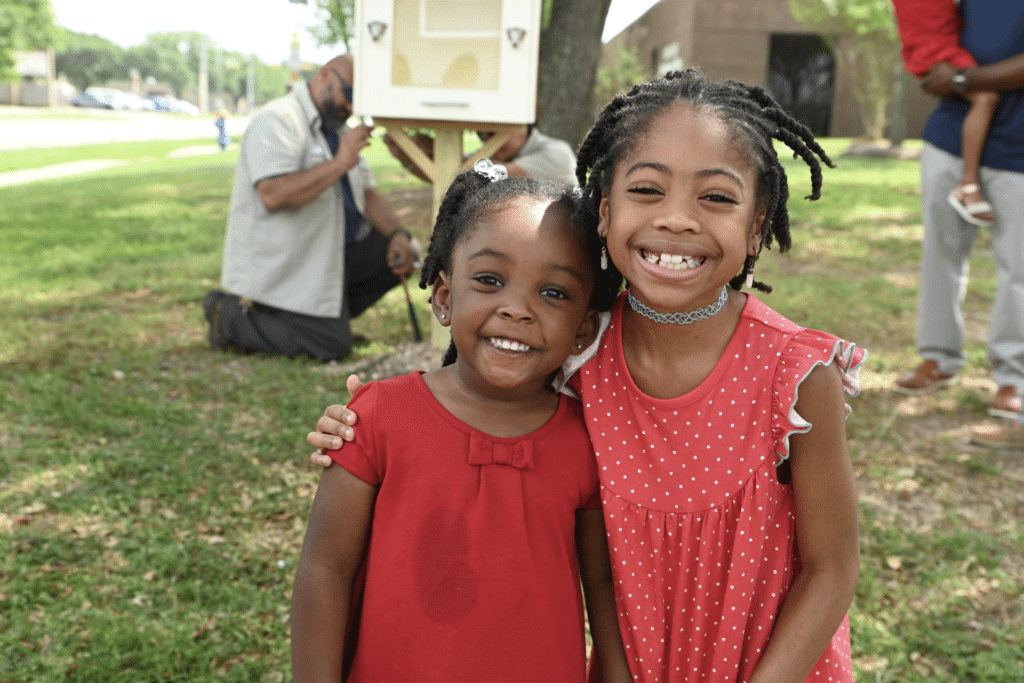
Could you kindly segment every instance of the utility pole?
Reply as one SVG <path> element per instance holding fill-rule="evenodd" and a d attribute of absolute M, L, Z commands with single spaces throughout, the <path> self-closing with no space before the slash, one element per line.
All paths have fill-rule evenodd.
<path fill-rule="evenodd" d="M 207 113 L 210 111 L 209 102 L 209 48 L 210 50 L 209 37 L 205 34 L 201 34 L 200 61 L 198 90 L 198 105 L 200 112 Z"/>
<path fill-rule="evenodd" d="M 246 114 L 251 115 L 256 107 L 255 82 L 255 64 L 256 58 L 255 53 L 251 53 L 248 62 L 248 68 L 246 89 L 247 95 L 247 105 Z"/>
<path fill-rule="evenodd" d="M 223 49 L 221 45 L 217 43 L 215 53 L 215 85 L 214 103 L 216 109 L 225 105 L 222 96 L 223 91 L 224 69 Z"/>

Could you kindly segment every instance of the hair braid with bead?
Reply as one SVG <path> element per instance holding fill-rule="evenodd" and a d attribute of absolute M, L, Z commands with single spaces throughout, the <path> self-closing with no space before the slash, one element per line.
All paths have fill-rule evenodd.
<path fill-rule="evenodd" d="M 583 194 L 576 219 L 596 231 L 601 199 L 610 192 L 616 164 L 625 155 L 629 154 L 644 137 L 656 115 L 677 102 L 686 102 L 697 108 L 713 112 L 731 129 L 735 137 L 748 148 L 757 178 L 757 210 L 766 212 L 761 235 L 761 247 L 770 247 L 775 240 L 783 253 L 791 247 L 790 225 L 787 204 L 789 193 L 788 180 L 774 147 L 773 140 L 780 140 L 810 167 L 811 193 L 806 199 L 817 200 L 820 196 L 822 177 L 821 160 L 830 167 L 835 166 L 808 128 L 791 117 L 763 88 L 732 80 L 716 81 L 708 79 L 698 69 L 688 68 L 634 86 L 627 92 L 614 97 L 601 113 L 579 149 L 576 174 Z M 743 271 L 730 281 L 730 286 L 739 291 L 757 256 L 745 260 Z M 754 280 L 753 287 L 769 293 L 772 287 Z M 622 278 L 610 263 L 609 270 L 618 278 L 617 287 Z"/>
<path fill-rule="evenodd" d="M 420 288 L 431 288 L 442 271 L 450 274 L 452 269 L 452 253 L 459 242 L 487 226 L 489 216 L 504 209 L 517 199 L 523 197 L 552 202 L 565 208 L 568 216 L 573 217 L 578 213 L 579 191 L 565 184 L 520 177 L 511 177 L 494 181 L 472 169 L 459 174 L 450 185 L 440 205 L 421 273 Z M 577 235 L 595 274 L 595 290 L 589 305 L 600 310 L 608 310 L 614 301 L 617 286 L 602 285 L 602 280 L 608 280 L 611 276 L 599 268 L 601 242 L 595 231 L 573 219 L 566 222 Z M 444 366 L 454 363 L 457 356 L 455 346 L 451 343 L 443 359 Z"/>

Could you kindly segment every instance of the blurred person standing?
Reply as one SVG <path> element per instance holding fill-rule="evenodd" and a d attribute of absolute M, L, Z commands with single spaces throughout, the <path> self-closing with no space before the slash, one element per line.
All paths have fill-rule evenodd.
<path fill-rule="evenodd" d="M 991 415 L 1014 418 L 1022 411 L 1020 393 L 1024 383 L 1024 226 L 1020 219 L 1024 210 L 1024 3 L 1001 0 L 961 0 L 958 7 L 963 21 L 959 44 L 973 55 L 979 66 L 958 69 L 947 62 L 936 63 L 922 78 L 922 88 L 941 99 L 926 124 L 921 161 L 921 175 L 924 234 L 918 314 L 917 346 L 922 362 L 898 380 L 896 391 L 914 396 L 952 385 L 965 363 L 962 305 L 968 280 L 968 260 L 979 228 L 950 209 L 948 198 L 963 175 L 962 128 L 971 104 L 961 96 L 977 91 L 998 91 L 999 99 L 983 151 L 979 176 L 982 190 L 992 206 L 993 219 L 989 228 L 999 283 L 991 315 L 987 348 L 996 390 L 988 408 Z"/>

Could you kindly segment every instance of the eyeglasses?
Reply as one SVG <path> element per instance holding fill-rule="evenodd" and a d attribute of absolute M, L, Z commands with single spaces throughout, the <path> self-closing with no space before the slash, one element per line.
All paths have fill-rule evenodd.
<path fill-rule="evenodd" d="M 329 67 L 330 69 L 339 80 L 341 84 L 343 93 L 348 103 L 353 104 L 353 86 L 349 83 L 346 80 L 334 67 Z"/>

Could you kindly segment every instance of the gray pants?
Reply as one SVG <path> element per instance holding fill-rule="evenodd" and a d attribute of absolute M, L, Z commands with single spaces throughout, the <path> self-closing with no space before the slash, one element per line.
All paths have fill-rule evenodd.
<path fill-rule="evenodd" d="M 957 373 L 965 364 L 962 307 L 968 280 L 968 259 L 979 228 L 963 220 L 947 202 L 947 195 L 959 183 L 962 173 L 962 160 L 926 142 L 920 158 L 924 233 L 918 318 L 917 347 L 922 358 L 937 361 L 939 372 L 946 374 Z M 998 286 L 990 320 L 987 350 L 993 369 L 992 377 L 997 385 L 1024 388 L 1024 174 L 982 167 L 980 174 L 982 190 L 993 209 L 995 220 L 989 228 L 997 272 Z"/>
<path fill-rule="evenodd" d="M 210 343 L 215 348 L 227 347 L 246 353 L 259 352 L 290 357 L 307 356 L 322 360 L 340 360 L 351 352 L 354 341 L 349 319 L 356 317 L 401 282 L 386 264 L 387 241 L 374 229 L 367 238 L 347 247 L 341 315 L 336 318 L 322 318 L 279 309 L 257 303 L 244 307 L 235 295 L 213 292 L 203 302 L 211 325 L 218 325 L 219 334 L 211 332 Z"/>

